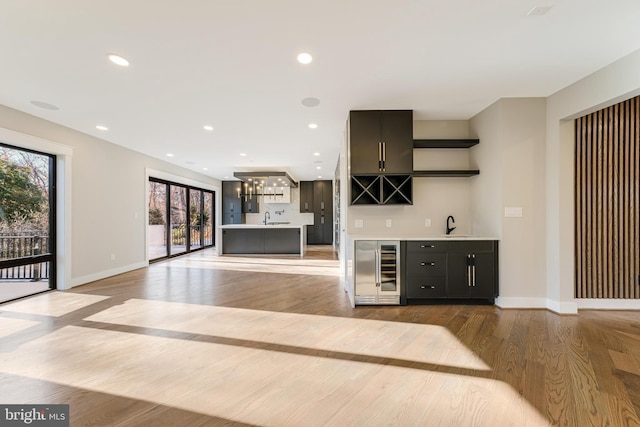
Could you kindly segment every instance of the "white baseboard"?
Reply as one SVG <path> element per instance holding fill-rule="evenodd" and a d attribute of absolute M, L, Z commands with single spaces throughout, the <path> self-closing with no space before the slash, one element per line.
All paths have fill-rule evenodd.
<path fill-rule="evenodd" d="M 502 308 L 509 309 L 547 309 L 547 298 L 533 298 L 511 297 L 498 297 L 495 301 L 496 305 Z"/>
<path fill-rule="evenodd" d="M 591 309 L 614 310 L 640 310 L 640 299 L 575 299 L 578 309 Z"/>
<path fill-rule="evenodd" d="M 547 309 L 554 312 L 558 314 L 578 314 L 578 305 L 574 302 L 561 302 L 553 300 L 548 300 Z"/>
<path fill-rule="evenodd" d="M 147 260 L 142 262 L 136 263 L 112 269 L 73 279 L 72 278 L 71 284 L 71 288 L 82 285 L 109 277 L 124 273 L 138 269 L 148 267 L 149 264 Z"/>
<path fill-rule="evenodd" d="M 561 314 L 577 314 L 578 306 L 573 302 L 558 302 L 550 300 L 546 298 L 532 298 L 510 297 L 498 297 L 494 303 L 501 308 L 508 309 L 546 309 Z"/>

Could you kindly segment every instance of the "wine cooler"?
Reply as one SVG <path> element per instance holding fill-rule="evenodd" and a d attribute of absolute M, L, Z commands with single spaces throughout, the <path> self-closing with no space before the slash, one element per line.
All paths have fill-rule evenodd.
<path fill-rule="evenodd" d="M 355 242 L 355 270 L 354 274 L 355 286 L 355 305 L 400 305 L 400 241 L 381 241 L 363 240 Z"/>

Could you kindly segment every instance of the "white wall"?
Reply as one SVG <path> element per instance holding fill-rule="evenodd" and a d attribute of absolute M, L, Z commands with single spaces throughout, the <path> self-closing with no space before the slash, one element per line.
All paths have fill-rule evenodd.
<path fill-rule="evenodd" d="M 72 219 L 69 229 L 65 231 L 67 252 L 59 255 L 61 266 L 68 265 L 65 280 L 59 280 L 58 287 L 63 289 L 147 265 L 146 243 L 147 169 L 162 171 L 167 176 L 187 179 L 193 182 L 200 182 L 204 188 L 219 188 L 219 181 L 122 147 L 4 106 L 0 106 L 0 127 L 23 134 L 45 139 L 69 148 L 73 152 L 62 165 L 71 183 L 67 182 L 70 193 L 65 195 L 70 204 L 63 211 L 64 216 Z M 3 142 L 21 147 L 20 142 L 3 138 Z M 115 255 L 115 260 L 111 261 L 111 254 Z"/>
<path fill-rule="evenodd" d="M 473 118 L 470 124 L 471 132 L 482 141 L 472 153 L 474 160 L 483 165 L 479 179 L 472 183 L 472 210 L 475 225 L 486 233 L 493 233 L 500 237 L 499 258 L 500 296 L 496 303 L 503 307 L 546 307 L 544 215 L 545 189 L 544 180 L 545 172 L 545 99 L 541 98 L 501 99 Z M 522 217 L 504 217 L 504 207 L 522 208 Z"/>
<path fill-rule="evenodd" d="M 639 308 L 638 300 L 574 300 L 574 271 L 575 267 L 573 203 L 574 199 L 573 181 L 574 141 L 573 119 L 630 98 L 640 94 L 640 49 L 547 98 L 546 179 L 546 196 L 547 292 L 550 309 L 560 312 L 575 312 L 579 306 L 587 308 Z"/>

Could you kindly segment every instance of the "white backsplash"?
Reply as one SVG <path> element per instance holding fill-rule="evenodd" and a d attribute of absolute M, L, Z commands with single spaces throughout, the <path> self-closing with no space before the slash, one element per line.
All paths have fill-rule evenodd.
<path fill-rule="evenodd" d="M 269 212 L 270 217 L 269 222 L 288 222 L 293 225 L 313 225 L 314 221 L 314 213 L 300 213 L 300 193 L 299 188 L 291 188 L 291 203 L 263 203 L 261 199 L 259 205 L 260 209 L 260 213 L 249 213 L 245 214 L 245 222 L 248 224 L 264 224 L 265 212 Z"/>

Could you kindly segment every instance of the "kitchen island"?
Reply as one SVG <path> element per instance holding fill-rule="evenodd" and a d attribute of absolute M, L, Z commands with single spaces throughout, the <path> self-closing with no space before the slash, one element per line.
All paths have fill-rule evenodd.
<path fill-rule="evenodd" d="M 306 243 L 306 225 L 276 224 L 269 224 L 265 225 L 257 224 L 229 224 L 218 227 L 222 236 L 221 241 L 222 243 L 219 249 L 219 255 L 230 254 L 253 254 L 257 255 L 272 254 L 280 255 L 285 254 L 289 254 L 303 256 Z"/>

